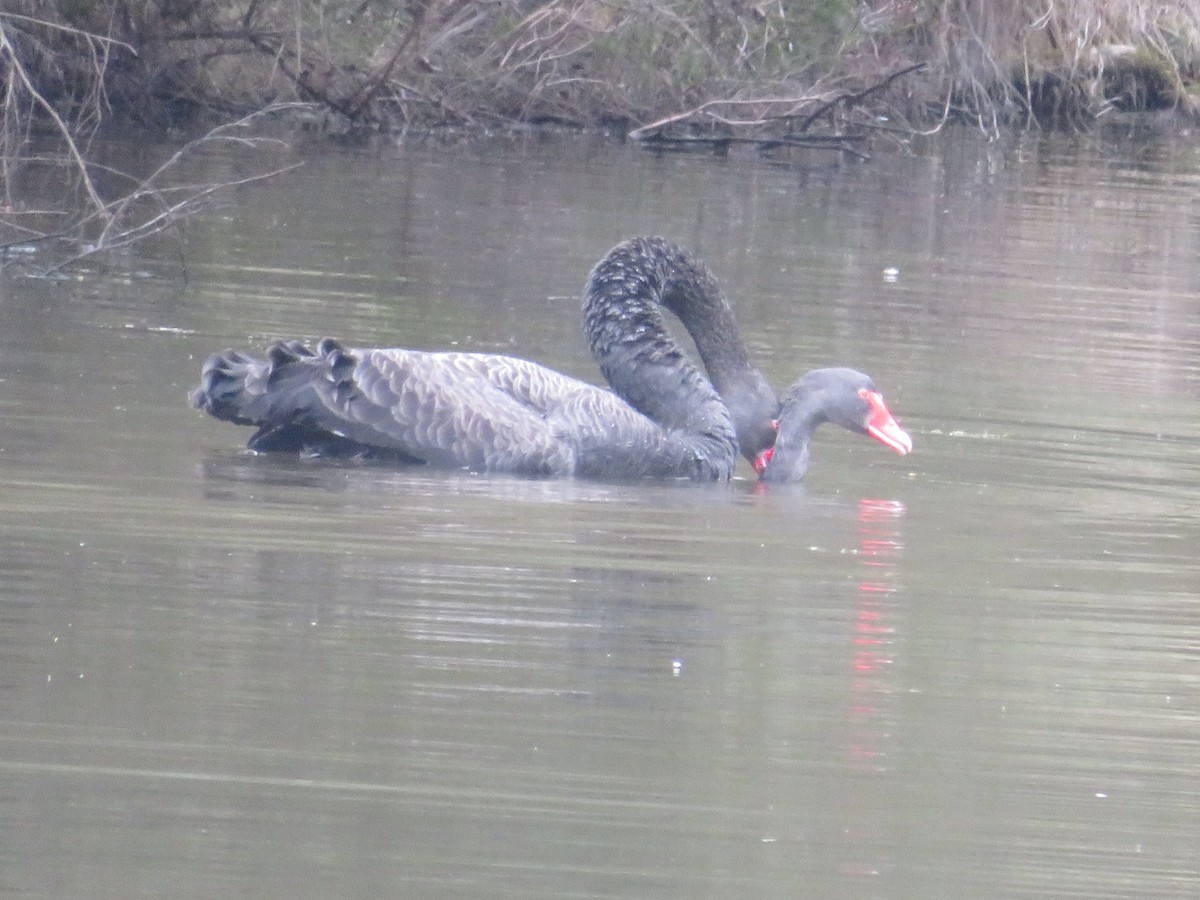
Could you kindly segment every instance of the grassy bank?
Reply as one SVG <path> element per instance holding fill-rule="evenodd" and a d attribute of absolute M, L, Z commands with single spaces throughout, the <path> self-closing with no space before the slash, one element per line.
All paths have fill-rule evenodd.
<path fill-rule="evenodd" d="M 924 69 L 871 93 L 869 105 L 923 127 L 949 117 L 967 118 L 988 129 L 1040 119 L 1083 123 L 1114 109 L 1157 109 L 1188 104 L 1200 57 L 1200 11 L 1196 4 L 1101 0 L 812 0 L 801 2 L 738 0 L 164 0 L 12 0 L 0 18 L 0 72 L 14 113 L 41 107 L 30 99 L 37 93 L 66 118 L 84 112 L 162 126 L 200 112 L 229 116 L 281 100 L 310 100 L 345 127 L 486 126 L 542 121 L 632 127 L 710 103 L 708 121 L 737 120 L 809 110 L 837 95 L 863 92 L 899 70 L 921 63 Z"/>
<path fill-rule="evenodd" d="M 181 221 L 220 186 L 172 188 L 171 159 L 141 181 L 103 168 L 105 180 L 129 185 L 115 200 L 95 188 L 98 167 L 85 148 L 107 122 L 164 128 L 217 122 L 219 128 L 178 151 L 182 154 L 213 140 L 244 140 L 228 123 L 241 116 L 285 108 L 328 130 L 483 129 L 538 124 L 612 128 L 642 140 L 715 142 L 750 141 L 769 147 L 800 143 L 862 156 L 873 135 L 930 130 L 952 120 L 967 120 L 990 134 L 1035 123 L 1081 127 L 1118 111 L 1174 110 L 1194 115 L 1200 69 L 1200 3 L 1147 3 L 1134 0 L 503 0 L 8 0 L 0 14 L 0 244 L 57 239 L 84 254 L 139 239 Z M 63 185 L 61 207 L 35 212 L 23 206 L 19 178 L 39 167 Z"/>

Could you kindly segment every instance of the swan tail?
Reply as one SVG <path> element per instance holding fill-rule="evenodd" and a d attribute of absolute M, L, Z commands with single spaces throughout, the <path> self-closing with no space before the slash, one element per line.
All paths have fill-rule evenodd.
<path fill-rule="evenodd" d="M 285 409 L 293 405 L 296 389 L 304 387 L 316 373 L 313 363 L 317 355 L 298 341 L 280 341 L 269 347 L 266 360 L 235 350 L 230 350 L 211 356 L 202 366 L 200 386 L 188 394 L 191 405 L 208 413 L 218 419 L 244 425 L 261 425 L 280 419 Z"/>
<path fill-rule="evenodd" d="M 324 339 L 313 350 L 297 340 L 275 342 L 268 348 L 265 360 L 233 349 L 212 356 L 203 365 L 200 386 L 189 394 L 191 404 L 220 420 L 258 427 L 247 446 L 257 452 L 297 452 L 319 456 L 379 456 L 381 449 L 349 437 L 345 432 L 355 424 L 340 417 L 339 410 L 356 390 L 352 377 L 356 359 L 333 339 Z M 393 450 L 383 455 L 408 456 Z"/>

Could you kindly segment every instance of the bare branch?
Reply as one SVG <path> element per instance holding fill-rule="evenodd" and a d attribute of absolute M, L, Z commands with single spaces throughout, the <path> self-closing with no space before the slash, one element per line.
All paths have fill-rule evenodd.
<path fill-rule="evenodd" d="M 6 58 L 13 77 L 33 103 L 41 108 L 54 124 L 78 169 L 85 192 L 96 210 L 102 210 L 105 206 L 87 172 L 87 164 L 78 146 L 70 128 L 50 102 L 38 91 L 23 64 L 2 23 L 0 23 L 0 58 Z"/>
<path fill-rule="evenodd" d="M 133 46 L 126 42 L 107 36 L 85 31 L 60 23 L 48 20 L 35 18 L 15 13 L 0 11 L 0 19 L 8 19 L 55 30 L 78 37 L 84 38 L 86 41 L 120 46 L 136 56 L 137 52 Z"/>
<path fill-rule="evenodd" d="M 296 163 L 267 172 L 232 181 L 204 185 L 186 188 L 194 191 L 175 203 L 166 206 L 156 215 L 124 230 L 105 235 L 103 242 L 93 244 L 83 251 L 44 270 L 44 274 L 53 274 L 95 254 L 126 247 L 173 226 L 186 217 L 199 210 L 202 201 L 218 192 L 275 177 L 302 167 L 304 163 Z M 162 200 L 163 191 L 144 191 L 123 199 L 124 206 L 136 198 L 151 197 Z M 184 186 L 176 186 L 172 191 L 184 190 Z"/>

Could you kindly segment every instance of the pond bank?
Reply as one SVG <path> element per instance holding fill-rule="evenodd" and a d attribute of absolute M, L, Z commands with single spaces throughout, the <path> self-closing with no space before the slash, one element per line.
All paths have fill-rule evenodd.
<path fill-rule="evenodd" d="M 1031 0 L 822 0 L 809 4 L 703 3 L 693 0 L 427 0 L 398 4 L 372 0 L 204 0 L 152 4 L 119 0 L 89 3 L 16 0 L 0 16 L 0 84 L 5 87 L 0 147 L 0 249 L 57 241 L 63 248 L 57 269 L 100 251 L 124 246 L 182 222 L 217 190 L 280 174 L 288 165 L 260 165 L 221 184 L 180 187 L 172 176 L 180 158 L 224 141 L 247 143 L 246 118 L 288 117 L 322 135 L 467 134 L 526 128 L 599 129 L 672 149 L 726 150 L 742 144 L 770 152 L 813 151 L 866 160 L 880 141 L 897 142 L 964 120 L 991 138 L 1034 124 L 1079 128 L 1133 116 L 1136 122 L 1196 118 L 1200 53 L 1200 8 L 1162 4 L 1150 10 L 1133 0 L 1064 0 L 1047 9 Z M 174 154 L 149 174 L 98 158 L 96 135 L 110 125 L 165 129 Z M 49 178 L 56 186 L 49 206 L 32 203 L 33 186 Z"/>
<path fill-rule="evenodd" d="M 170 126 L 202 112 L 223 120 L 281 101 L 313 102 L 337 128 L 480 127 L 545 122 L 630 129 L 663 119 L 716 133 L 770 126 L 792 132 L 865 126 L 881 115 L 923 130 L 948 119 L 967 119 L 988 130 L 1032 121 L 1083 123 L 1113 110 L 1193 109 L 1200 45 L 1200 11 L 1165 4 L 1151 11 L 1132 0 L 1070 0 L 1050 6 L 1025 0 L 938 2 L 824 0 L 800 5 L 757 3 L 709 4 L 685 0 L 495 0 L 428 0 L 399 4 L 363 0 L 278 2 L 202 0 L 179 4 L 146 4 L 115 0 L 87 5 L 18 0 L 13 12 L 0 14 L 0 77 L 33 104 L 28 109 L 84 122 L 108 118 Z"/>

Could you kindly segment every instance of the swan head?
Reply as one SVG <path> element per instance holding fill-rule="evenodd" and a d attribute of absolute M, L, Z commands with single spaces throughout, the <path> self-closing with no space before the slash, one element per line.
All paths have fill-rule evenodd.
<path fill-rule="evenodd" d="M 762 481 L 781 483 L 802 480 L 807 472 L 812 437 L 817 427 L 826 422 L 836 424 L 853 432 L 869 436 L 903 456 L 912 451 L 912 439 L 898 424 L 869 376 L 850 368 L 826 368 L 809 372 L 787 391 L 782 400 L 777 425 L 777 436 L 773 447 L 762 451 L 753 461 Z"/>
<path fill-rule="evenodd" d="M 717 386 L 728 408 L 734 424 L 741 453 L 753 465 L 760 455 L 775 444 L 777 433 L 776 424 L 780 408 L 780 401 L 775 392 L 757 370 L 749 369 L 740 382 L 731 384 L 727 381 Z"/>

